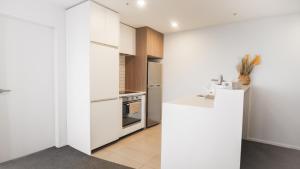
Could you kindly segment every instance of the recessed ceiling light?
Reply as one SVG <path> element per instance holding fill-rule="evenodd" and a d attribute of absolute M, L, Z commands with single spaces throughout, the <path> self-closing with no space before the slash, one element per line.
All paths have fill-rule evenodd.
<path fill-rule="evenodd" d="M 172 20 L 171 25 L 173 28 L 177 28 L 178 27 L 178 23 L 174 21 L 173 22 Z"/>
<path fill-rule="evenodd" d="M 140 7 L 144 7 L 146 4 L 145 0 L 137 0 L 137 5 Z"/>

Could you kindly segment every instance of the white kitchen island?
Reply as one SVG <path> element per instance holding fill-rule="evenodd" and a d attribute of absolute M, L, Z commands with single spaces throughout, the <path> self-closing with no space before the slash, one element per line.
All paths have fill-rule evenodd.
<path fill-rule="evenodd" d="M 217 89 L 215 99 L 207 99 L 202 97 L 196 96 L 179 99 L 172 102 L 163 103 L 162 132 L 162 150 L 161 169 L 238 169 L 240 168 L 243 116 L 244 98 L 244 94 L 247 89 L 235 90 Z"/>

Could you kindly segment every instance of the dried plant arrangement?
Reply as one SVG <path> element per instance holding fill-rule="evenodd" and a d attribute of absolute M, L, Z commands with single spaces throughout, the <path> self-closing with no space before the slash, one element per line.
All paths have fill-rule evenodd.
<path fill-rule="evenodd" d="M 251 81 L 250 75 L 252 72 L 255 66 L 259 65 L 261 62 L 261 56 L 259 55 L 255 55 L 255 56 L 252 60 L 251 57 L 248 53 L 245 57 L 243 57 L 240 64 L 238 64 L 237 69 L 239 73 L 239 80 L 242 85 L 249 85 Z"/>

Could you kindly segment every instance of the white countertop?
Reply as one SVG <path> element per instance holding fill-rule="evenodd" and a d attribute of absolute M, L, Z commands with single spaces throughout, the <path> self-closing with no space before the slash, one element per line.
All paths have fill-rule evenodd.
<path fill-rule="evenodd" d="M 209 99 L 205 97 L 201 97 L 197 95 L 195 96 L 185 97 L 168 102 L 166 103 L 174 104 L 183 105 L 199 107 L 208 108 L 213 108 L 214 106 L 214 99 Z M 244 90 L 242 91 L 247 92 L 249 90 L 250 86 L 248 85 L 242 85 L 239 89 L 235 89 L 232 91 L 237 90 Z M 226 90 L 228 89 L 224 89 L 222 90 Z"/>
<path fill-rule="evenodd" d="M 192 97 L 187 97 L 179 99 L 178 99 L 174 101 L 169 102 L 169 103 L 174 104 L 184 105 L 191 106 L 202 107 L 209 108 L 213 108 L 214 106 L 214 99 L 208 99 L 204 97 L 196 96 L 190 96 Z"/>

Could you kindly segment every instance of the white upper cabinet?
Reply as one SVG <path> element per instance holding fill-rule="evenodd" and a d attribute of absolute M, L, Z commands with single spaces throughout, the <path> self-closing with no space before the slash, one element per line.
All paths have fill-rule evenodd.
<path fill-rule="evenodd" d="M 112 46 L 118 47 L 119 45 L 119 36 L 120 32 L 119 28 L 120 26 L 119 14 L 104 7 L 99 5 L 94 2 L 91 1 L 90 4 L 91 13 L 90 14 L 90 23 L 91 27 L 90 28 L 90 37 L 91 41 L 92 41 Z"/>
<path fill-rule="evenodd" d="M 95 101 L 109 99 L 117 98 L 119 94 L 119 54 L 118 49 L 97 44 L 91 43 L 90 52 L 90 91 L 91 101 Z"/>
<path fill-rule="evenodd" d="M 111 44 L 110 45 L 119 47 L 120 28 L 120 21 L 119 14 L 116 13 L 112 11 L 108 10 L 107 15 L 106 25 L 107 25 L 106 29 L 107 35 L 107 44 Z"/>
<path fill-rule="evenodd" d="M 125 54 L 131 55 L 135 55 L 136 53 L 136 29 L 131 27 L 124 24 L 120 24 L 120 53 Z"/>

